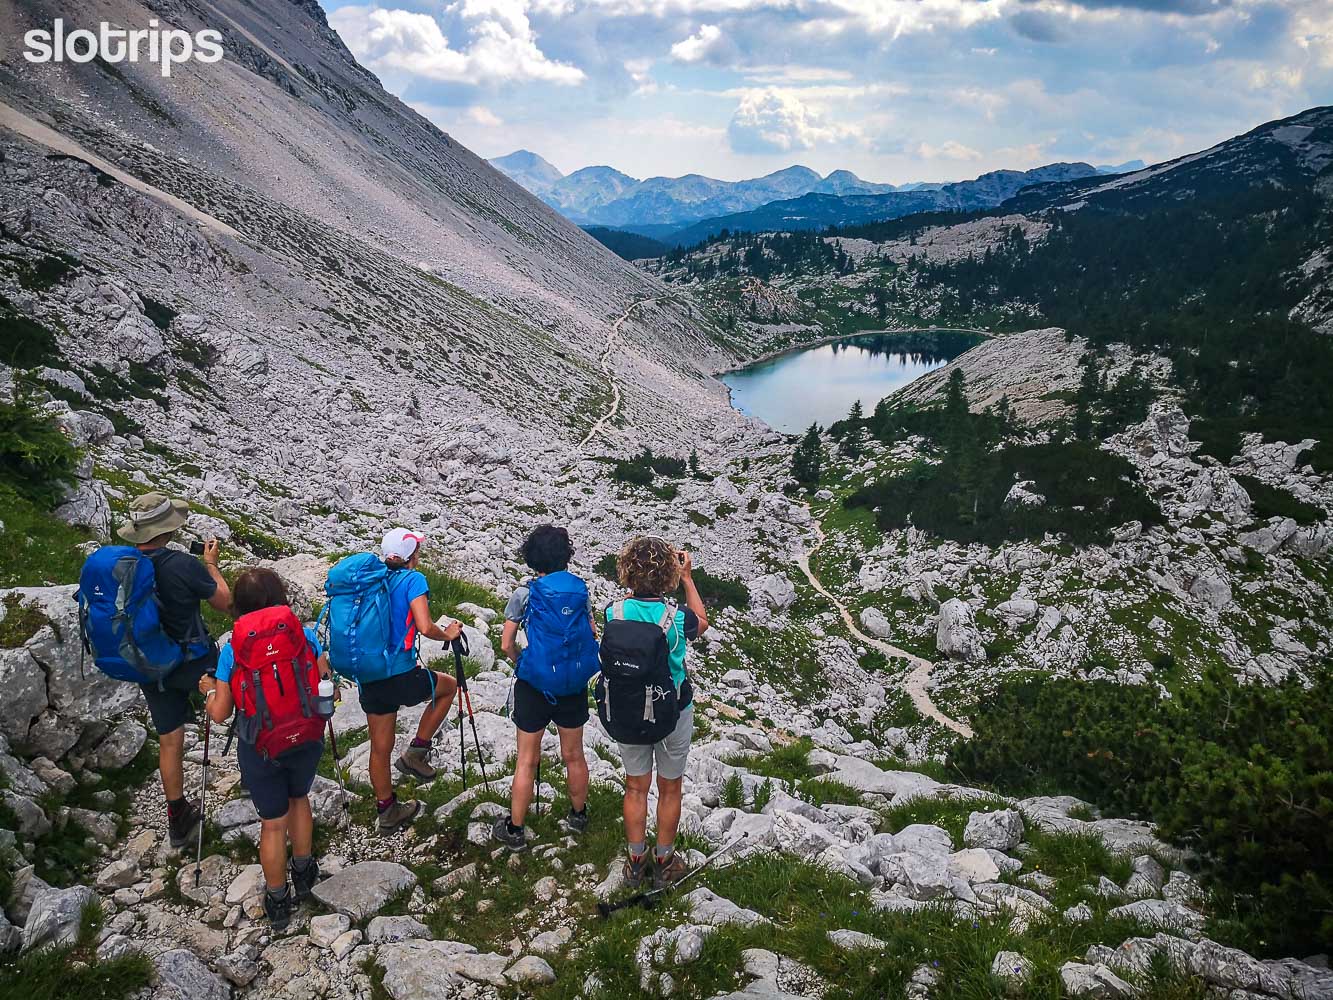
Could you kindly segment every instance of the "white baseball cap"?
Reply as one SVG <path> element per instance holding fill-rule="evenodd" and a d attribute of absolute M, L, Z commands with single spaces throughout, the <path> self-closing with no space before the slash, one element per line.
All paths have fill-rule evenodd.
<path fill-rule="evenodd" d="M 401 528 L 394 528 L 383 537 L 381 551 L 383 558 L 398 558 L 405 562 L 410 560 L 424 542 L 426 537 L 422 534 Z"/>

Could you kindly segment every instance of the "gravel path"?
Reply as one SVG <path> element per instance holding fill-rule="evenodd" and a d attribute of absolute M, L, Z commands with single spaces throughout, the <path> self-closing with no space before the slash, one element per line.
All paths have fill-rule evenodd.
<path fill-rule="evenodd" d="M 928 681 L 934 665 L 929 661 L 871 636 L 862 631 L 844 604 L 825 588 L 812 569 L 811 560 L 827 539 L 819 520 L 813 521 L 817 539 L 816 544 L 798 557 L 798 564 L 811 585 L 836 608 L 850 632 L 860 641 L 883 652 L 888 657 L 906 660 L 911 668 L 902 686 L 908 694 L 917 710 L 924 716 L 967 738 L 972 737 L 973 732 L 966 723 L 949 717 L 936 706 L 927 690 Z"/>
<path fill-rule="evenodd" d="M 581 451 L 618 415 L 621 403 L 621 395 L 619 383 L 613 373 L 613 353 L 621 326 L 628 319 L 635 309 L 647 302 L 657 301 L 654 299 L 642 299 L 631 304 L 621 316 L 612 324 L 600 362 L 600 366 L 610 382 L 612 393 L 612 403 L 608 410 L 593 426 L 577 447 Z"/>

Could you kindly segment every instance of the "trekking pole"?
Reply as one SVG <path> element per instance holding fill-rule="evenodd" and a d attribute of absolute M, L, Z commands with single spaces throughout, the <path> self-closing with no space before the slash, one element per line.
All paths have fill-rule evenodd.
<path fill-rule="evenodd" d="M 483 783 L 489 795 L 490 789 L 481 746 L 470 696 L 470 692 L 461 658 L 470 651 L 464 635 L 460 633 L 459 637 L 453 641 L 452 646 L 455 659 L 456 679 L 458 683 L 460 696 L 459 709 L 459 722 L 460 752 L 466 754 L 462 749 L 464 737 L 462 726 L 462 717 L 464 702 L 474 739 L 474 744 L 477 750 L 479 766 L 483 777 Z"/>
<path fill-rule="evenodd" d="M 695 869 L 673 884 L 641 893 L 613 904 L 602 902 L 597 903 L 598 914 L 603 918 L 607 918 L 611 914 L 620 910 L 635 907 L 652 908 L 662 896 L 668 892 L 679 888 L 712 865 L 717 860 L 748 838 L 748 830 L 735 840 L 718 850 Z"/>
<path fill-rule="evenodd" d="M 334 768 L 342 796 L 343 809 L 350 812 L 350 804 L 341 767 L 340 760 L 332 720 L 331 717 L 328 721 L 328 728 Z"/>
<path fill-rule="evenodd" d="M 209 748 L 211 732 L 211 717 L 206 715 L 204 735 L 204 749 L 201 782 L 200 804 L 201 810 L 197 835 L 197 848 L 196 865 L 194 871 L 194 884 L 196 888 L 199 886 L 201 874 L 203 835 L 206 816 L 206 805 L 207 783 L 209 760 Z"/>

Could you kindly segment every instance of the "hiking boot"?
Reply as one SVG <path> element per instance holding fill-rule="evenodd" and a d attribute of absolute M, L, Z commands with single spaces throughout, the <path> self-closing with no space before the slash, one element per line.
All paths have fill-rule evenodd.
<path fill-rule="evenodd" d="M 168 828 L 170 847 L 177 849 L 183 848 L 189 843 L 203 819 L 198 799 L 192 799 L 187 801 L 177 814 L 173 815 L 168 810 Z"/>
<path fill-rule="evenodd" d="M 410 824 L 417 816 L 421 808 L 421 804 L 418 800 L 400 801 L 395 798 L 393 804 L 379 814 L 377 826 L 380 835 L 386 836 L 394 833 Z"/>
<path fill-rule="evenodd" d="M 650 873 L 650 853 L 646 853 L 637 860 L 631 855 L 627 857 L 623 867 L 624 884 L 630 888 L 639 888 Z"/>
<path fill-rule="evenodd" d="M 497 819 L 492 828 L 491 834 L 492 840 L 503 845 L 513 852 L 519 852 L 527 849 L 526 834 L 525 828 L 515 828 L 511 830 L 508 816 L 502 816 Z"/>
<path fill-rule="evenodd" d="M 288 887 L 286 892 L 280 897 L 275 897 L 271 891 L 265 890 L 263 897 L 263 909 L 275 933 L 280 933 L 286 930 L 290 922 L 294 901 L 293 893 Z"/>
<path fill-rule="evenodd" d="M 311 896 L 320 874 L 318 862 L 313 857 L 304 869 L 299 870 L 293 865 L 289 866 L 292 882 L 296 897 L 300 902 Z"/>
<path fill-rule="evenodd" d="M 689 866 L 679 854 L 674 851 L 664 859 L 658 859 L 654 867 L 653 880 L 653 889 L 661 889 L 666 888 L 680 881 L 689 872 Z"/>
<path fill-rule="evenodd" d="M 570 833 L 578 835 L 583 833 L 587 830 L 589 822 L 586 806 L 582 813 L 575 813 L 572 808 L 564 819 L 563 824 Z"/>
<path fill-rule="evenodd" d="M 399 771 L 411 777 L 426 781 L 433 780 L 437 775 L 437 770 L 429 763 L 429 759 L 433 752 L 433 746 L 417 747 L 410 745 L 396 761 L 396 766 Z"/>

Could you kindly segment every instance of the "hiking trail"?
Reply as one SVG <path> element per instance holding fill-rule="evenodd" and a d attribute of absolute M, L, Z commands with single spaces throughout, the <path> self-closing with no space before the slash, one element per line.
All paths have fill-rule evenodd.
<path fill-rule="evenodd" d="M 918 712 L 964 737 L 971 738 L 974 733 L 966 723 L 949 717 L 936 706 L 927 690 L 928 681 L 934 665 L 929 661 L 871 636 L 862 631 L 845 605 L 824 586 L 811 567 L 811 561 L 827 539 L 820 520 L 814 518 L 813 523 L 817 538 L 816 544 L 797 557 L 798 564 L 811 585 L 836 608 L 848 629 L 857 639 L 882 652 L 891 659 L 902 659 L 908 662 L 911 669 L 901 686 L 907 692 Z"/>
<path fill-rule="evenodd" d="M 581 451 L 618 415 L 621 403 L 621 393 L 619 383 L 614 375 L 613 353 L 621 326 L 626 322 L 635 309 L 646 303 L 656 301 L 652 298 L 638 300 L 631 304 L 622 315 L 613 322 L 607 340 L 600 362 L 600 367 L 610 383 L 612 392 L 612 402 L 606 413 L 596 421 L 585 437 L 579 443 L 577 450 Z"/>

